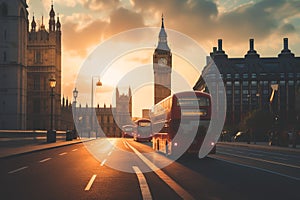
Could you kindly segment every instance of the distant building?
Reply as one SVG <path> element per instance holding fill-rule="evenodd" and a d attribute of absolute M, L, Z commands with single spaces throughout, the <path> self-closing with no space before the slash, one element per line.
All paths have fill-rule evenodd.
<path fill-rule="evenodd" d="M 82 136 L 88 136 L 91 130 L 92 123 L 93 123 L 93 127 L 97 127 L 99 124 L 100 130 L 97 130 L 99 136 L 100 131 L 102 130 L 107 137 L 121 137 L 121 129 L 123 125 L 132 124 L 132 102 L 131 89 L 128 90 L 128 95 L 123 94 L 119 95 L 119 90 L 117 87 L 116 92 L 116 107 L 112 107 L 111 104 L 108 108 L 104 103 L 104 107 L 100 107 L 99 105 L 95 108 L 89 108 L 86 104 L 86 107 L 80 107 L 82 106 L 76 108 L 76 113 L 77 127 L 79 134 L 82 134 Z M 95 113 L 96 118 L 93 118 L 94 121 L 92 122 L 92 114 Z"/>
<path fill-rule="evenodd" d="M 53 76 L 56 80 L 56 87 L 54 88 L 53 123 L 54 129 L 61 129 L 61 87 L 61 25 L 58 16 L 55 20 L 55 12 L 52 5 L 51 5 L 49 24 L 47 30 L 44 24 L 43 17 L 41 27 L 37 27 L 34 16 L 31 23 L 31 28 L 28 37 L 27 64 L 27 75 L 28 79 L 27 96 L 27 129 L 41 129 L 45 130 L 50 128 L 50 117 L 51 109 L 50 111 L 51 97 L 50 99 L 51 90 L 48 80 Z"/>
<path fill-rule="evenodd" d="M 0 77 L 0 129 L 26 129 L 26 119 L 27 81 L 27 51 L 28 29 L 28 18 L 27 5 L 25 0 L 2 0 L 0 3 Z"/>
<path fill-rule="evenodd" d="M 142 112 L 142 118 L 146 119 L 150 119 L 150 109 L 143 109 Z"/>
<path fill-rule="evenodd" d="M 154 82 L 154 105 L 170 95 L 171 93 L 171 83 L 172 61 L 172 54 L 167 42 L 167 35 L 164 26 L 164 19 L 162 15 L 162 20 L 161 29 L 159 35 L 159 40 L 158 45 L 154 52 L 153 57 Z"/>
<path fill-rule="evenodd" d="M 243 58 L 229 58 L 222 48 L 222 40 L 218 40 L 218 48 L 214 47 L 213 51 L 210 55 L 219 70 L 225 86 L 227 98 L 227 113 L 226 120 L 227 124 L 237 125 L 250 110 L 259 109 L 269 110 L 284 119 L 289 123 L 293 122 L 300 111 L 297 106 L 300 102 L 295 100 L 300 98 L 298 93 L 300 86 L 300 57 L 296 57 L 288 48 L 288 39 L 284 37 L 283 49 L 277 57 L 261 57 L 254 48 L 254 40 L 250 38 L 250 45 L 249 50 Z M 208 73 L 209 70 L 208 65 L 203 68 L 202 74 L 194 87 L 195 90 L 207 90 L 207 89 L 203 76 Z M 278 90 L 274 91 L 275 97 L 270 105 L 270 98 L 273 91 L 271 86 L 278 85 Z"/>

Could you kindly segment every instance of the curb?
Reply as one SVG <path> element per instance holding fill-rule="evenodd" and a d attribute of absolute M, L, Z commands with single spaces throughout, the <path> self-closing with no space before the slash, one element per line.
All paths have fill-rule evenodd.
<path fill-rule="evenodd" d="M 87 142 L 91 141 L 92 140 L 94 140 L 92 139 L 90 140 L 85 141 L 81 141 L 81 140 L 77 142 L 66 144 L 59 145 L 57 146 L 47 147 L 39 149 L 31 150 L 18 153 L 13 153 L 8 155 L 0 156 L 0 159 L 4 159 L 16 157 L 26 155 L 31 153 L 40 152 L 45 150 L 49 150 L 62 147 L 69 146 L 76 144 Z"/>
<path fill-rule="evenodd" d="M 223 142 L 218 142 L 217 145 L 231 146 L 248 147 L 246 148 L 259 149 L 281 151 L 292 152 L 296 153 L 300 153 L 300 149 L 298 148 L 285 147 L 273 146 L 268 146 L 256 144 L 245 144 L 237 143 L 231 142 L 233 143 Z"/>

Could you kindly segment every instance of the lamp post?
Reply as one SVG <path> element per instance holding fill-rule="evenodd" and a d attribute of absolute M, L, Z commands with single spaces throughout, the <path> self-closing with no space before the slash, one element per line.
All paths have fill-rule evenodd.
<path fill-rule="evenodd" d="M 74 126 L 74 139 L 77 138 L 76 123 L 77 119 L 76 108 L 76 102 L 77 104 L 76 100 L 78 96 L 78 90 L 75 88 L 73 91 L 73 95 L 74 99 L 73 103 L 74 107 L 73 106 L 74 116 L 74 120 L 73 118 Z"/>
<path fill-rule="evenodd" d="M 47 142 L 56 142 L 56 132 L 57 131 L 53 130 L 53 99 L 55 95 L 54 94 L 54 89 L 56 85 L 56 79 L 53 77 L 49 79 L 49 83 L 51 90 L 51 95 L 50 93 L 51 99 L 51 106 L 50 123 L 50 130 L 48 130 L 47 135 Z"/>
<path fill-rule="evenodd" d="M 94 103 L 93 104 L 94 92 L 94 78 L 98 78 L 98 81 L 96 82 L 96 86 L 100 87 L 101 85 L 102 87 L 102 82 L 100 80 L 100 76 L 92 76 L 92 80 L 91 95 L 91 131 L 92 133 L 94 129 L 93 126 L 93 114 L 92 116 L 93 112 L 93 105 Z"/>

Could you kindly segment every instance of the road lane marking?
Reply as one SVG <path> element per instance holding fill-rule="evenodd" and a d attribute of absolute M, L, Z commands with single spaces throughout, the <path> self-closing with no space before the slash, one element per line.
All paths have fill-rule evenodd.
<path fill-rule="evenodd" d="M 107 160 L 108 159 L 105 159 L 101 162 L 101 166 L 103 166 Z"/>
<path fill-rule="evenodd" d="M 8 173 L 8 174 L 12 174 L 18 172 L 27 168 L 28 168 L 28 166 L 24 166 L 24 167 L 19 168 L 15 170 L 13 170 L 9 172 Z"/>
<path fill-rule="evenodd" d="M 92 186 L 93 183 L 97 175 L 94 174 L 89 181 L 86 187 L 85 186 L 85 191 L 89 191 Z"/>
<path fill-rule="evenodd" d="M 112 153 L 112 152 L 111 150 L 108 154 L 109 157 Z"/>
<path fill-rule="evenodd" d="M 43 163 L 52 159 L 53 158 L 48 158 L 44 159 L 38 162 Z"/>
<path fill-rule="evenodd" d="M 214 159 L 226 162 L 232 164 L 241 166 L 250 168 L 266 172 L 277 175 L 282 176 L 286 178 L 292 179 L 295 180 L 300 181 L 300 178 L 294 177 L 288 175 L 273 171 L 257 167 L 244 164 L 238 163 L 232 161 L 228 161 L 228 160 L 212 156 L 208 156 Z"/>
<path fill-rule="evenodd" d="M 151 193 L 146 180 L 143 174 L 140 169 L 136 166 L 134 166 L 132 167 L 136 174 L 139 182 L 140 188 L 142 195 L 142 199 L 145 200 L 152 200 L 152 198 Z"/>
<path fill-rule="evenodd" d="M 78 150 L 79 149 L 73 149 L 72 152 L 74 152 Z"/>
<path fill-rule="evenodd" d="M 161 180 L 162 180 L 170 187 L 183 199 L 188 200 L 192 200 L 194 199 L 191 194 L 190 194 L 175 181 L 170 177 L 166 174 L 149 160 L 141 153 L 133 147 L 128 143 L 126 142 L 127 144 L 136 154 L 151 170 L 159 176 Z"/>
<path fill-rule="evenodd" d="M 123 141 L 124 146 L 128 149 L 129 149 L 129 145 L 128 147 L 127 142 Z"/>
<path fill-rule="evenodd" d="M 222 154 L 238 157 L 243 158 L 250 159 L 263 162 L 267 162 L 268 163 L 280 165 L 289 167 L 296 168 L 300 169 L 300 166 L 293 165 L 289 164 L 282 163 L 274 161 L 267 160 L 263 159 L 257 158 L 246 156 L 237 155 L 228 153 L 220 152 L 220 154 Z"/>
<path fill-rule="evenodd" d="M 65 152 L 58 155 L 62 156 L 68 154 Z"/>

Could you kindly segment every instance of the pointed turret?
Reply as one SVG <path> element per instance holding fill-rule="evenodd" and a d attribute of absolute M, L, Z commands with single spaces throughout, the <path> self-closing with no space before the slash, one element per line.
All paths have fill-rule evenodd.
<path fill-rule="evenodd" d="M 52 1 L 51 9 L 49 15 L 50 16 L 49 23 L 49 31 L 55 31 L 55 13 L 53 7 L 53 3 Z"/>
<path fill-rule="evenodd" d="M 36 24 L 34 14 L 33 17 L 31 24 L 31 32 L 36 32 Z"/>
<path fill-rule="evenodd" d="M 56 29 L 57 31 L 61 31 L 61 24 L 59 19 L 59 15 L 57 18 Z"/>
<path fill-rule="evenodd" d="M 42 18 L 42 23 L 40 28 L 41 30 L 45 30 L 44 19 L 43 15 Z"/>

